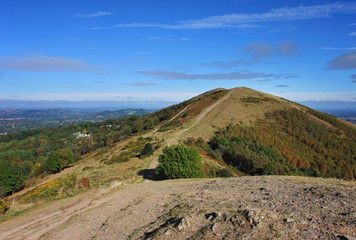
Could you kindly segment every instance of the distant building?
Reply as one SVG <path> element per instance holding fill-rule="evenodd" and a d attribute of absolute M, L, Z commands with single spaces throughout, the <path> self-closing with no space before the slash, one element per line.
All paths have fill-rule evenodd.
<path fill-rule="evenodd" d="M 79 133 L 77 136 L 77 138 L 89 138 L 90 136 L 90 134 L 85 134 Z"/>

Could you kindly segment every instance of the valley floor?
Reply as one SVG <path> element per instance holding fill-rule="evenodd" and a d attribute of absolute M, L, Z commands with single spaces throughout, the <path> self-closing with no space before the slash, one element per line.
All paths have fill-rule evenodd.
<path fill-rule="evenodd" d="M 0 223 L 0 239 L 188 239 L 356 239 L 356 183 L 330 179 L 279 176 L 259 176 L 222 179 L 195 179 L 185 180 L 151 181 L 138 184 L 121 185 L 118 183 L 106 188 L 92 190 L 74 197 L 47 203 L 39 206 L 21 215 Z"/>

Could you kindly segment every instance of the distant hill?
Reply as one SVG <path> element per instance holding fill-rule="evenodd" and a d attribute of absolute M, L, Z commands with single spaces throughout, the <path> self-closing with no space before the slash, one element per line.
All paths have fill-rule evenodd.
<path fill-rule="evenodd" d="M 144 115 L 153 112 L 152 110 L 136 109 L 127 109 L 112 111 L 100 111 L 98 112 L 92 109 L 34 109 L 24 110 L 14 109 L 12 110 L 0 110 L 0 134 L 7 134 L 31 129 L 52 127 L 65 126 L 87 122 L 95 122 L 124 117 L 124 116 L 137 115 Z"/>

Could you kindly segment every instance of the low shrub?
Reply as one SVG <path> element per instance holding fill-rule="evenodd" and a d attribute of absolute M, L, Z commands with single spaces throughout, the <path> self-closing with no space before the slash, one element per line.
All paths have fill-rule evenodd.
<path fill-rule="evenodd" d="M 79 179 L 78 182 L 78 186 L 79 188 L 88 189 L 90 188 L 90 182 L 88 178 L 82 177 L 84 178 Z"/>
<path fill-rule="evenodd" d="M 37 187 L 30 191 L 22 197 L 21 201 L 26 203 L 42 201 L 43 200 L 50 200 L 72 195 L 77 182 L 77 178 L 73 175 L 74 176 L 70 176 L 63 178 L 58 178 Z"/>
<path fill-rule="evenodd" d="M 124 152 L 118 155 L 113 155 L 110 160 L 105 161 L 105 164 L 109 164 L 108 165 L 120 163 L 127 162 L 130 160 L 130 156 L 126 155 L 128 153 Z"/>
<path fill-rule="evenodd" d="M 153 147 L 151 143 L 147 143 L 147 145 L 146 143 L 142 151 L 141 152 L 140 157 L 145 157 L 153 155 L 154 151 Z"/>
<path fill-rule="evenodd" d="M 231 171 L 226 168 L 225 168 L 221 170 L 220 170 L 218 174 L 219 177 L 227 178 L 231 177 L 235 176 L 234 175 Z"/>
<path fill-rule="evenodd" d="M 9 205 L 7 203 L 4 199 L 0 199 L 0 215 L 2 215 L 6 213 L 9 209 Z"/>
<path fill-rule="evenodd" d="M 158 132 L 163 132 L 171 130 L 182 125 L 182 123 L 178 121 L 172 121 L 168 122 L 164 124 L 161 126 L 160 127 L 158 130 Z"/>

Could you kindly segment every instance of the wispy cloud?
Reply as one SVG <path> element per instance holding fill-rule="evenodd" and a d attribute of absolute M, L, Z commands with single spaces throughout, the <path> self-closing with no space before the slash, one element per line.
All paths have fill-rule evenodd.
<path fill-rule="evenodd" d="M 239 60 L 235 60 L 231 61 L 217 61 L 206 63 L 201 64 L 204 66 L 213 67 L 225 68 L 226 69 L 233 68 L 243 64 L 247 64 L 250 62 Z"/>
<path fill-rule="evenodd" d="M 146 40 L 157 41 L 188 41 L 189 39 L 184 37 L 176 38 L 169 38 L 157 36 L 155 37 L 149 37 L 145 38 Z"/>
<path fill-rule="evenodd" d="M 298 44 L 292 41 L 286 41 L 273 45 L 268 43 L 262 42 L 254 42 L 249 45 L 244 47 L 240 47 L 239 49 L 247 52 L 251 54 L 251 59 L 246 59 L 226 61 L 217 61 L 205 63 L 201 64 L 202 66 L 215 67 L 226 69 L 236 68 L 241 65 L 245 65 L 256 64 L 262 62 L 262 60 L 273 57 L 273 56 L 280 57 L 289 57 L 294 56 L 299 54 L 299 49 L 300 49 Z"/>
<path fill-rule="evenodd" d="M 246 51 L 252 54 L 253 58 L 253 61 L 257 62 L 265 58 L 269 58 L 275 55 L 280 56 L 287 57 L 294 56 L 298 54 L 299 54 L 299 45 L 296 43 L 292 41 L 286 41 L 282 42 L 277 44 L 278 45 L 273 45 L 268 43 L 262 42 L 255 42 L 243 48 Z"/>
<path fill-rule="evenodd" d="M 348 36 L 356 36 L 356 32 L 352 32 L 348 34 L 350 35 Z"/>
<path fill-rule="evenodd" d="M 69 58 L 57 57 L 53 57 L 40 54 L 30 54 L 29 56 L 23 57 L 12 56 L 0 57 L 0 67 L 5 68 L 18 70 L 40 72 L 72 72 L 87 71 L 94 70 L 95 67 L 86 63 L 82 60 Z"/>
<path fill-rule="evenodd" d="M 248 79 L 269 78 L 282 78 L 283 76 L 284 75 L 269 74 L 265 73 L 261 73 L 243 72 L 245 73 L 238 72 L 224 73 L 202 74 L 189 74 L 181 72 L 169 71 L 136 71 L 135 73 L 166 79 L 171 80 L 244 80 Z"/>
<path fill-rule="evenodd" d="M 355 74 L 351 75 L 352 82 L 351 80 L 352 83 L 356 83 L 356 74 Z"/>
<path fill-rule="evenodd" d="M 126 85 L 141 87 L 152 86 L 156 85 L 155 83 L 151 82 L 135 82 L 131 83 L 127 83 Z"/>
<path fill-rule="evenodd" d="M 113 75 L 117 73 L 114 72 L 97 72 L 92 74 L 99 75 Z"/>
<path fill-rule="evenodd" d="M 256 81 L 259 83 L 270 82 L 273 80 L 271 79 L 263 79 Z"/>
<path fill-rule="evenodd" d="M 294 42 L 290 41 L 286 41 L 277 45 L 276 50 L 278 55 L 287 57 L 292 56 L 298 55 L 300 50 L 300 48 L 298 44 Z"/>
<path fill-rule="evenodd" d="M 275 85 L 275 87 L 282 88 L 287 88 L 291 86 L 287 85 Z"/>
<path fill-rule="evenodd" d="M 356 51 L 354 51 L 349 53 L 343 54 L 335 58 L 327 63 L 328 65 L 328 69 L 338 70 L 338 69 L 342 70 L 343 69 L 356 69 Z"/>
<path fill-rule="evenodd" d="M 99 12 L 88 14 L 75 14 L 74 17 L 83 18 L 92 18 L 104 16 L 111 15 L 115 13 L 103 11 L 97 11 Z"/>
<path fill-rule="evenodd" d="M 133 52 L 133 54 L 138 55 L 148 55 L 152 53 L 145 51 L 135 51 L 137 52 Z"/>
<path fill-rule="evenodd" d="M 216 16 L 200 19 L 184 21 L 178 22 L 174 24 L 141 23 L 123 23 L 108 27 L 95 27 L 90 29 L 128 28 L 126 27 L 151 27 L 171 29 L 194 29 L 229 28 L 250 28 L 257 27 L 257 23 L 272 22 L 276 22 L 297 20 L 301 20 L 323 18 L 327 18 L 334 14 L 340 13 L 349 14 L 355 14 L 356 10 L 356 2 L 345 3 L 343 2 L 336 2 L 338 3 L 308 6 L 300 6 L 292 8 L 285 7 L 281 8 L 273 9 L 271 11 L 262 13 L 251 13 L 247 14 L 241 13 L 231 14 Z"/>
<path fill-rule="evenodd" d="M 326 50 L 356 50 L 356 47 L 347 47 L 343 48 L 335 47 L 323 47 L 319 49 Z"/>
<path fill-rule="evenodd" d="M 260 59 L 272 57 L 273 51 L 274 51 L 273 46 L 267 43 L 253 43 L 244 48 L 246 49 L 245 50 L 253 55 L 253 59 L 257 61 L 261 60 Z"/>
<path fill-rule="evenodd" d="M 298 44 L 292 41 L 285 41 L 274 45 L 263 42 L 254 42 L 249 45 L 244 47 L 240 47 L 239 49 L 247 52 L 251 54 L 252 58 L 247 60 L 241 59 L 242 60 L 221 61 L 217 61 L 205 63 L 201 64 L 202 66 L 215 67 L 227 69 L 235 68 L 241 65 L 247 65 L 259 63 L 264 59 L 274 57 L 272 56 L 283 57 L 288 57 L 300 54 L 299 53 L 299 49 L 300 49 Z"/>

